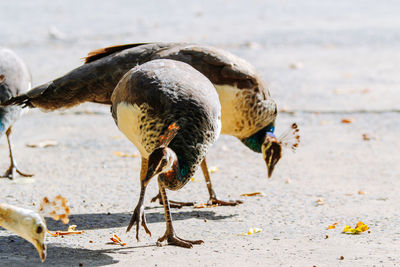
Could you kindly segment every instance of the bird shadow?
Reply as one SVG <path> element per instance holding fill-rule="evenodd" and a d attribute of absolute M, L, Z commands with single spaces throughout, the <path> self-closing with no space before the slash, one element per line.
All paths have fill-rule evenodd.
<path fill-rule="evenodd" d="M 94 250 L 76 247 L 69 247 L 56 243 L 48 243 L 48 255 L 44 263 L 41 262 L 34 247 L 27 241 L 15 235 L 0 236 L 0 261 L 4 267 L 7 264 L 14 266 L 77 266 L 81 265 L 86 266 L 100 266 L 114 264 L 120 262 L 107 254 L 125 254 L 136 249 L 157 246 L 155 245 L 145 245 Z M 84 230 L 123 227 L 128 225 L 132 213 L 95 213 L 93 214 L 74 214 L 70 216 L 70 224 L 77 224 L 79 228 Z M 221 220 L 237 216 L 237 214 L 227 215 L 218 215 L 213 211 L 197 210 L 183 211 L 181 210 L 172 214 L 174 220 L 184 220 L 194 218 L 202 220 Z M 146 215 L 147 223 L 153 223 L 164 222 L 164 212 L 148 212 Z M 48 228 L 55 229 L 65 228 L 66 226 L 61 223 L 50 218 L 46 218 Z"/>
<path fill-rule="evenodd" d="M 2 266 L 6 266 L 8 264 L 12 266 L 77 266 L 81 265 L 86 266 L 100 266 L 118 263 L 119 261 L 114 259 L 105 253 L 113 253 L 112 249 L 102 250 L 95 250 L 72 247 L 68 247 L 55 243 L 48 244 L 47 251 L 48 255 L 45 262 L 42 263 L 34 247 L 30 243 L 15 235 L 9 236 L 0 236 L 0 261 Z"/>
<path fill-rule="evenodd" d="M 89 214 L 73 214 L 69 216 L 70 222 L 68 223 L 78 225 L 78 228 L 83 230 L 102 229 L 108 228 L 127 227 L 129 223 L 132 213 L 93 213 Z M 205 219 L 210 220 L 223 220 L 237 216 L 237 214 L 223 215 L 217 215 L 215 211 L 201 210 L 192 210 L 188 211 L 180 210 L 176 212 L 172 212 L 172 220 L 177 221 L 191 219 L 193 218 L 203 220 Z M 164 212 L 146 212 L 146 220 L 148 224 L 154 223 L 165 222 Z M 59 221 L 56 221 L 51 218 L 46 218 L 46 222 L 49 229 L 63 229 L 67 227 Z"/>

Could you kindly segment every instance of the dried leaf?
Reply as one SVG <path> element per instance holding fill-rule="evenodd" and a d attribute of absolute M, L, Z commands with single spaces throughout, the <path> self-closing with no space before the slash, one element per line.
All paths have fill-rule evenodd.
<path fill-rule="evenodd" d="M 366 192 L 365 191 L 359 190 L 358 193 L 360 195 L 366 194 Z"/>
<path fill-rule="evenodd" d="M 359 234 L 368 230 L 369 229 L 368 225 L 364 224 L 364 223 L 360 221 L 356 224 L 355 228 L 352 228 L 348 225 L 345 226 L 343 232 L 343 233 L 348 234 Z"/>
<path fill-rule="evenodd" d="M 119 151 L 115 151 L 113 152 L 116 156 L 121 157 L 130 157 L 134 158 L 139 157 L 139 154 L 137 153 L 130 154 L 121 152 Z"/>
<path fill-rule="evenodd" d="M 248 197 L 260 195 L 261 196 L 265 196 L 264 193 L 260 192 L 255 192 L 253 193 L 245 193 L 240 195 L 240 196 L 244 196 Z"/>
<path fill-rule="evenodd" d="M 54 140 L 45 140 L 35 143 L 26 144 L 27 147 L 34 148 L 45 148 L 55 146 L 59 144 L 58 141 Z"/>
<path fill-rule="evenodd" d="M 250 228 L 247 233 L 240 233 L 236 235 L 241 236 L 246 236 L 258 233 L 262 231 L 262 229 L 260 228 Z"/>

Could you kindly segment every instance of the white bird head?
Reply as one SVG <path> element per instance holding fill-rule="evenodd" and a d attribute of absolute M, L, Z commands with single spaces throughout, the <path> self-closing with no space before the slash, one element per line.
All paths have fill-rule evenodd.
<path fill-rule="evenodd" d="M 47 249 L 44 241 L 47 229 L 45 221 L 42 216 L 35 212 L 31 210 L 21 208 L 6 204 L 0 203 L 0 225 L 6 229 L 11 231 L 33 244 L 38 252 L 42 262 L 45 260 L 47 253 Z"/>

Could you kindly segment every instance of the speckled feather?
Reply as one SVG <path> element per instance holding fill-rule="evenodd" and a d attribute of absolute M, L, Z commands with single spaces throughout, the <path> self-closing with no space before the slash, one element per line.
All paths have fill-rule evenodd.
<path fill-rule="evenodd" d="M 147 158 L 150 153 L 159 145 L 159 137 L 164 134 L 170 124 L 176 123 L 180 128 L 176 136 L 168 146 L 177 154 L 183 180 L 168 181 L 168 189 L 177 190 L 187 183 L 199 164 L 204 158 L 209 147 L 218 137 L 221 126 L 220 122 L 221 112 L 217 94 L 213 86 L 207 78 L 187 64 L 181 62 L 169 60 L 154 60 L 132 69 L 121 79 L 112 96 L 112 115 L 119 128 L 129 137 L 133 133 L 125 132 L 130 128 L 120 124 L 128 122 L 119 120 L 120 106 L 138 107 L 140 113 L 133 113 L 137 124 L 135 129 L 138 139 L 131 137 L 131 141 L 139 148 L 143 157 Z"/>

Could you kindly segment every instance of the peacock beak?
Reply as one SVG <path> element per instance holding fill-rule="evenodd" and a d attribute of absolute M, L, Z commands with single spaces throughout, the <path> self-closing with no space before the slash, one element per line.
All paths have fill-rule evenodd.
<path fill-rule="evenodd" d="M 42 262 L 44 262 L 46 258 L 47 254 L 47 249 L 46 245 L 45 245 L 42 240 L 42 242 L 38 240 L 35 240 L 35 244 L 34 244 L 37 251 L 40 257 Z"/>

